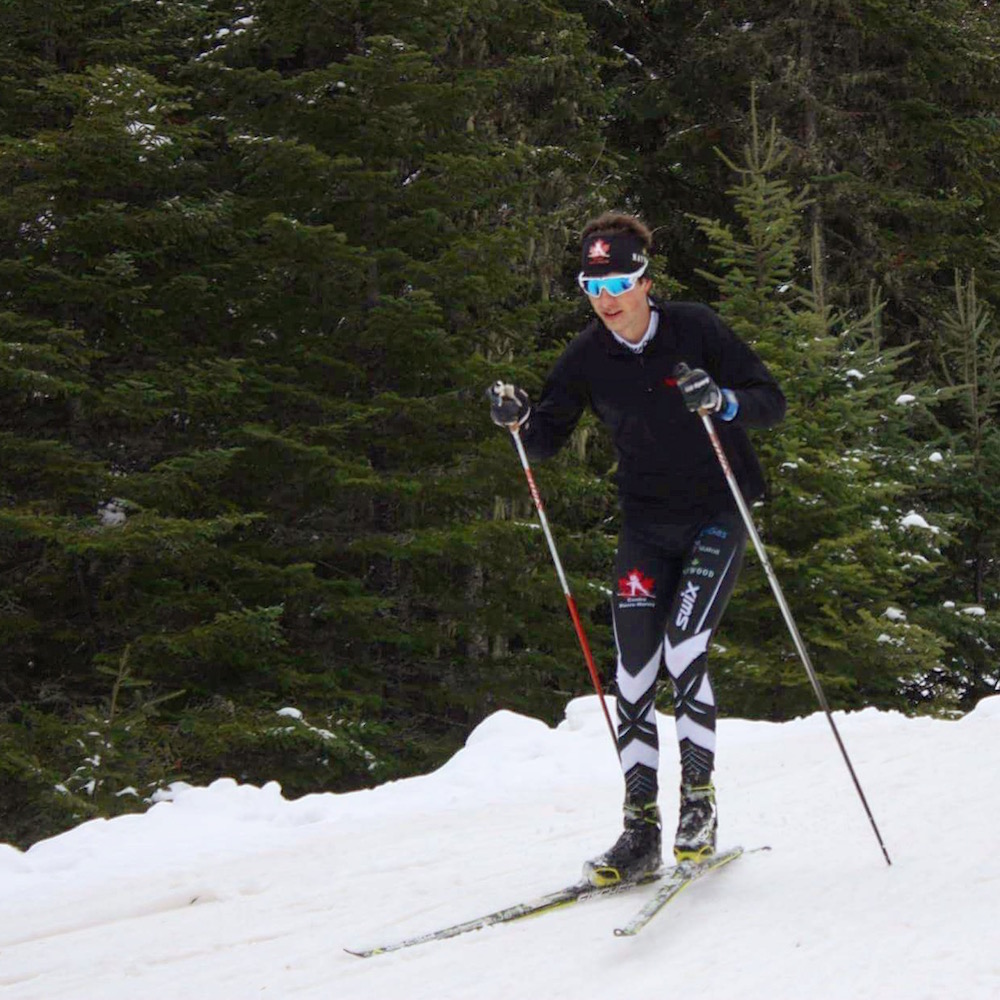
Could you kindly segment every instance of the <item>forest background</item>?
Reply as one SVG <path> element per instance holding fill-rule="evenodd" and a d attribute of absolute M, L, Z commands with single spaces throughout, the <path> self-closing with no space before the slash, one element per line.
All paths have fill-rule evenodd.
<path fill-rule="evenodd" d="M 24 846 L 87 818 L 143 808 L 156 789 L 174 780 L 280 781 L 286 794 L 352 789 L 429 769 L 446 759 L 484 715 L 503 707 L 553 721 L 590 683 L 509 436 L 490 422 L 483 389 L 499 376 L 537 393 L 549 366 L 589 313 L 575 283 L 580 227 L 606 207 L 641 213 L 656 233 L 655 281 L 660 294 L 709 302 L 768 362 L 790 399 L 785 424 L 756 438 L 773 492 L 753 513 L 833 707 L 958 713 L 999 688 L 1000 434 L 1000 16 L 994 0 L 809 0 L 705 3 L 700 0 L 0 0 L 0 838 Z M 588 416 L 562 456 L 534 470 L 606 687 L 614 675 L 607 588 L 617 523 L 609 440 Z M 764 576 L 752 555 L 713 649 L 715 685 L 725 714 L 780 720 L 815 709 L 812 693 Z"/>

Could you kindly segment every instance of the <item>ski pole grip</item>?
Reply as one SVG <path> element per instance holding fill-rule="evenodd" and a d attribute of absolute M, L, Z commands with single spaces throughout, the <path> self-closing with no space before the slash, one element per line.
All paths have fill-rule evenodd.
<path fill-rule="evenodd" d="M 691 370 L 687 364 L 683 362 L 679 362 L 673 369 L 673 374 L 676 379 L 682 378 L 689 374 Z"/>

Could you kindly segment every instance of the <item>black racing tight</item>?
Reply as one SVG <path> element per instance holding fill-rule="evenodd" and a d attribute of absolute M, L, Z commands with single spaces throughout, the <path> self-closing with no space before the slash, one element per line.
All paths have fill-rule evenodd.
<path fill-rule="evenodd" d="M 739 513 L 724 512 L 690 524 L 648 524 L 626 520 L 621 531 L 615 567 L 613 610 L 617 650 L 618 744 L 626 785 L 626 801 L 643 804 L 657 801 L 659 748 L 654 702 L 660 667 L 664 661 L 673 683 L 675 717 L 683 783 L 702 785 L 710 781 L 714 765 L 716 706 L 707 668 L 707 648 L 731 595 L 739 573 L 747 538 Z"/>

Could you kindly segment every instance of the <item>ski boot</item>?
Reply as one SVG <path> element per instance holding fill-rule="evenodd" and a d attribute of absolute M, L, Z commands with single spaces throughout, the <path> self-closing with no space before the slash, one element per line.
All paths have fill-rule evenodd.
<path fill-rule="evenodd" d="M 642 881 L 654 875 L 661 867 L 661 826 L 659 810 L 655 802 L 644 805 L 625 804 L 624 809 L 624 831 L 613 846 L 603 854 L 584 863 L 583 870 L 584 878 L 596 887 L 604 887 L 622 883 Z"/>
<path fill-rule="evenodd" d="M 714 785 L 710 781 L 702 785 L 682 784 L 679 820 L 674 849 L 675 858 L 678 863 L 705 861 L 715 853 L 716 844 L 717 816 Z"/>

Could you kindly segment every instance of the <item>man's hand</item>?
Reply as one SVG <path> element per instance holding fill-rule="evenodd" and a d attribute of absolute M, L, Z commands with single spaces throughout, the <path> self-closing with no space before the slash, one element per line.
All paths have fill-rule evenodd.
<path fill-rule="evenodd" d="M 512 429 L 520 428 L 528 418 L 530 414 L 530 401 L 526 392 L 512 384 L 497 381 L 485 391 L 490 403 L 490 412 L 492 420 L 498 425 Z"/>
<path fill-rule="evenodd" d="M 682 363 L 675 367 L 674 374 L 686 406 L 690 412 L 696 412 L 701 415 L 717 413 L 721 410 L 725 402 L 722 391 L 708 373 L 702 369 L 691 369 Z"/>

